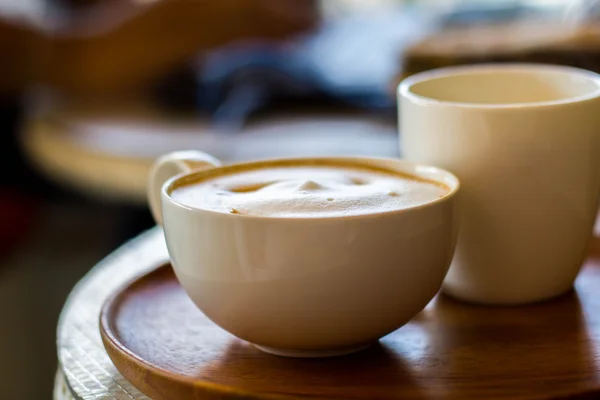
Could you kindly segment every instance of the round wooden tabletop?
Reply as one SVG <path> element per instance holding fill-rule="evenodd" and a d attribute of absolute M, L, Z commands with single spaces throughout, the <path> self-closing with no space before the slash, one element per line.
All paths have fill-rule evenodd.
<path fill-rule="evenodd" d="M 347 155 L 395 156 L 399 154 L 395 121 L 344 112 L 315 113 L 299 112 L 266 116 L 250 123 L 238 132 L 218 132 L 207 120 L 191 115 L 174 115 L 141 103 L 127 103 L 118 106 L 86 107 L 67 106 L 57 107 L 31 117 L 27 122 L 22 137 L 22 144 L 26 154 L 33 165 L 52 180 L 89 196 L 145 205 L 147 176 L 151 164 L 158 156 L 174 150 L 195 149 L 207 152 L 227 163 L 231 162 L 273 157 L 293 156 Z"/>
<path fill-rule="evenodd" d="M 109 299 L 103 310 L 100 327 L 106 349 L 114 364 L 132 384 L 156 400 L 185 400 L 230 398 L 273 399 L 414 399 L 447 397 L 461 399 L 489 399 L 499 395 L 513 399 L 558 398 L 586 394 L 600 396 L 600 377 L 591 374 L 596 361 L 600 317 L 594 315 L 593 310 L 600 310 L 600 267 L 591 261 L 582 273 L 576 291 L 547 302 L 521 307 L 486 307 L 461 303 L 441 294 L 418 316 L 402 328 L 385 337 L 377 344 L 361 352 L 343 357 L 324 359 L 296 359 L 276 357 L 262 352 L 251 345 L 230 335 L 213 323 L 195 307 L 178 282 L 170 265 L 165 265 L 140 278 Z"/>
<path fill-rule="evenodd" d="M 592 244 L 591 254 L 577 282 L 575 291 L 548 302 L 522 307 L 483 307 L 463 304 L 444 297 L 438 297 L 412 322 L 383 340 L 377 348 L 342 359 L 294 361 L 256 353 L 239 341 L 231 340 L 227 351 L 217 357 L 203 373 L 214 374 L 213 379 L 227 381 L 229 385 L 249 385 L 260 373 L 254 370 L 267 356 L 271 367 L 288 377 L 279 385 L 304 385 L 290 365 L 313 363 L 305 391 L 312 393 L 330 381 L 339 387 L 344 398 L 361 398 L 361 394 L 372 393 L 371 399 L 393 396 L 397 388 L 406 398 L 509 399 L 598 398 L 600 394 L 600 254 L 600 245 L 598 239 Z M 156 268 L 169 259 L 161 232 L 157 227 L 122 247 L 93 269 L 71 294 L 61 316 L 58 331 L 58 349 L 60 364 L 75 399 L 148 399 L 117 371 L 103 347 L 99 331 L 98 317 L 102 303 L 117 289 L 133 278 Z M 245 362 L 249 368 L 233 376 L 226 371 Z M 400 389 L 392 385 L 396 377 L 402 377 L 404 384 Z M 335 392 L 321 392 L 321 397 L 335 397 Z M 345 376 L 336 376 L 336 371 L 344 371 Z M 380 375 L 373 375 L 371 370 L 382 371 Z"/>

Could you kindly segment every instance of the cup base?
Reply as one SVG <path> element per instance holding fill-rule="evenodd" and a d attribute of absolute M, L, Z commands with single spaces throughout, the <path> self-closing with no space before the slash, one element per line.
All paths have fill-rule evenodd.
<path fill-rule="evenodd" d="M 255 347 L 264 352 L 275 355 L 284 357 L 303 358 L 315 358 L 334 357 L 346 355 L 367 349 L 374 343 L 367 343 L 369 344 L 357 346 L 325 350 L 294 350 L 273 348 L 271 347 L 253 344 Z"/>
<path fill-rule="evenodd" d="M 506 297 L 479 296 L 475 295 L 471 295 L 450 289 L 446 287 L 442 287 L 441 293 L 460 302 L 462 302 L 479 305 L 496 306 L 514 306 L 534 304 L 549 301 L 571 292 L 575 288 L 571 283 L 568 287 L 547 293 L 535 295 L 514 296 Z"/>

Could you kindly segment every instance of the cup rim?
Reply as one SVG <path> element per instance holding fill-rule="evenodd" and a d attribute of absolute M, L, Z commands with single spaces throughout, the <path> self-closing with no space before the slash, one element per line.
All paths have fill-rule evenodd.
<path fill-rule="evenodd" d="M 424 105 L 493 110 L 509 110 L 535 108 L 548 108 L 579 103 L 600 98 L 600 74 L 580 68 L 568 66 L 538 63 L 482 63 L 438 68 L 418 73 L 410 76 L 401 81 L 397 89 L 398 97 L 408 99 L 415 103 Z M 416 84 L 444 77 L 464 76 L 474 72 L 481 74 L 491 74 L 497 72 L 519 72 L 523 73 L 542 72 L 555 72 L 584 78 L 596 85 L 596 89 L 588 93 L 556 100 L 509 103 L 479 103 L 445 100 L 441 100 L 417 94 L 411 90 Z"/>
<path fill-rule="evenodd" d="M 429 207 L 448 201 L 456 195 L 460 188 L 460 180 L 451 172 L 439 167 L 398 158 L 354 156 L 324 156 L 308 157 L 278 157 L 228 164 L 211 168 L 179 174 L 172 177 L 165 182 L 161 188 L 161 195 L 163 202 L 167 200 L 171 205 L 188 211 L 214 214 L 224 217 L 242 219 L 284 221 L 321 221 L 369 219 L 387 217 L 391 215 L 402 214 Z M 391 163 L 407 167 L 405 173 L 437 183 L 442 184 L 448 188 L 448 192 L 441 197 L 425 203 L 401 209 L 354 215 L 319 216 L 303 217 L 275 216 L 267 216 L 247 214 L 234 214 L 188 206 L 177 201 L 168 193 L 172 186 L 183 179 L 200 176 L 216 169 L 235 169 L 246 166 L 250 167 L 258 165 L 268 166 L 273 164 L 316 161 L 325 161 L 354 163 L 358 165 L 362 164 L 368 167 L 370 163 Z"/>

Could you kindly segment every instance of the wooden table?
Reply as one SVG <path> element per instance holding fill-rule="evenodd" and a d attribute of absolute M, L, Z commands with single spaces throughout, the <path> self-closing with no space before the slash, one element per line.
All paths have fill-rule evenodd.
<path fill-rule="evenodd" d="M 167 252 L 161 229 L 155 228 L 124 245 L 91 270 L 85 278 L 74 288 L 64 308 L 58 327 L 58 353 L 61 371 L 64 375 L 66 384 L 75 400 L 124 399 L 135 400 L 148 399 L 125 380 L 112 364 L 102 345 L 98 329 L 98 316 L 101 305 L 109 293 L 136 275 L 153 269 L 168 259 Z M 596 239 L 591 249 L 592 258 L 577 284 L 577 293 L 567 295 L 576 298 L 581 309 L 577 324 L 573 326 L 572 337 L 580 339 L 560 343 L 548 342 L 546 362 L 552 364 L 549 369 L 556 371 L 556 375 L 530 381 L 530 390 L 519 393 L 518 399 L 545 399 L 550 397 L 538 395 L 540 388 L 557 388 L 562 397 L 567 392 L 577 394 L 576 399 L 600 398 L 600 335 L 598 331 L 600 316 L 600 307 L 594 290 L 584 278 L 600 275 L 600 240 Z M 413 335 L 413 341 L 403 344 L 403 366 L 419 372 L 421 386 L 431 388 L 427 393 L 445 393 L 439 376 L 430 376 L 425 372 L 433 366 L 435 370 L 440 367 L 432 355 L 423 356 L 428 347 L 422 344 L 431 339 L 424 336 L 420 339 Z M 519 380 L 520 387 L 527 386 L 529 371 L 514 376 L 502 375 L 497 377 L 497 399 L 514 398 L 503 396 L 507 386 Z M 569 307 L 563 306 L 569 299 L 557 300 L 559 305 L 556 315 L 556 324 L 564 332 L 575 317 L 569 315 Z M 505 362 L 512 359 L 516 370 L 527 364 L 528 354 L 526 350 L 517 355 L 507 348 L 500 358 Z M 456 379 L 460 379 L 471 398 L 478 386 L 486 382 L 473 382 L 456 370 Z M 567 362 L 572 364 L 573 360 L 580 360 L 577 364 L 578 373 L 573 376 L 573 370 L 562 368 L 560 354 L 569 354 Z M 502 310 L 505 322 L 489 333 L 493 337 L 502 337 L 500 330 L 505 325 L 507 310 Z M 527 318 L 519 318 L 509 327 L 513 338 L 519 323 L 528 324 Z M 455 326 L 466 323 L 458 309 L 451 316 L 458 319 L 450 325 Z M 511 371 L 511 366 L 499 365 L 497 370 Z M 548 310 L 552 305 L 546 302 L 539 309 Z M 443 339 L 438 345 L 443 348 L 447 340 Z M 59 386 L 64 384 L 59 375 L 57 382 Z M 508 345 L 505 340 L 501 340 L 503 348 Z M 59 394 L 56 400 L 63 400 L 64 396 Z M 455 398 L 445 394 L 441 398 Z M 469 347 L 467 339 L 462 345 Z M 542 368 L 547 366 L 539 365 L 535 368 Z M 582 365 L 585 373 L 581 375 Z M 453 364 L 460 363 L 454 359 Z M 540 348 L 536 350 L 538 357 Z"/>
<path fill-rule="evenodd" d="M 225 162 L 231 162 L 273 157 L 292 156 L 345 155 L 397 156 L 399 152 L 395 121 L 344 112 L 313 112 L 299 111 L 270 115 L 252 122 L 238 132 L 217 132 L 206 119 L 188 115 L 173 115 L 151 105 L 135 102 L 127 102 L 119 105 L 69 106 L 53 107 L 28 119 L 22 138 L 22 145 L 31 163 L 47 177 L 68 188 L 97 199 L 105 199 L 140 205 L 146 204 L 146 181 L 150 166 L 155 158 L 169 151 L 188 149 L 196 149 L 210 153 Z"/>

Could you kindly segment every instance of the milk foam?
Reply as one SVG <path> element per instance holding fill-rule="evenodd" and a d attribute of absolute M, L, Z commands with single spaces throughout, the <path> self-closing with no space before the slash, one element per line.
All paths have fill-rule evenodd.
<path fill-rule="evenodd" d="M 363 168 L 328 166 L 278 166 L 236 172 L 229 175 L 223 175 L 177 188 L 171 193 L 171 197 L 177 202 L 190 207 L 229 213 L 273 217 L 327 217 L 370 214 L 408 208 L 427 203 L 445 195 L 449 190 L 441 185 L 400 175 Z"/>

